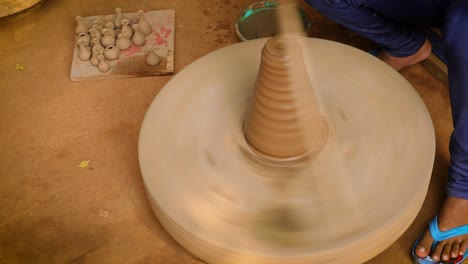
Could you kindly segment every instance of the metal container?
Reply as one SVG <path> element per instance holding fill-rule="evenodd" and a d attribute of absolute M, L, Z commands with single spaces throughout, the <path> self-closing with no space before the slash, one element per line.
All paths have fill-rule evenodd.
<path fill-rule="evenodd" d="M 261 1 L 250 5 L 245 9 L 235 25 L 236 32 L 240 40 L 245 41 L 265 37 L 270 37 L 276 35 L 278 32 L 278 27 L 276 19 L 276 10 L 278 6 L 277 2 L 265 1 Z M 298 7 L 298 11 L 301 16 L 305 30 L 307 31 L 311 28 L 311 24 L 305 12 L 302 8 Z"/>

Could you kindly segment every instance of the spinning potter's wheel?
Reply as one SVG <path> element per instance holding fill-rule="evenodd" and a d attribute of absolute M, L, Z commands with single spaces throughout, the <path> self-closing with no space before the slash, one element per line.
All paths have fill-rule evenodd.
<path fill-rule="evenodd" d="M 172 236 L 187 249 L 209 263 L 235 264 L 242 263 L 361 263 L 375 256 L 395 241 L 409 226 L 416 216 L 424 200 L 431 174 L 435 147 L 432 123 L 424 103 L 408 82 L 392 69 L 380 61 L 359 50 L 338 43 L 317 39 L 284 36 L 279 38 L 244 42 L 215 51 L 197 60 L 174 77 L 157 96 L 147 112 L 140 135 L 139 150 L 140 165 L 148 197 L 159 220 Z M 284 52 L 285 47 L 297 53 Z"/>

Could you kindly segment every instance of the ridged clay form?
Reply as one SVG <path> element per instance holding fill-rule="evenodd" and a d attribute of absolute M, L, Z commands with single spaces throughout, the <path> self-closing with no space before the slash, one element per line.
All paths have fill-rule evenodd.
<path fill-rule="evenodd" d="M 144 12 L 141 10 L 139 10 L 138 13 L 139 19 L 138 23 L 139 29 L 144 36 L 146 36 L 150 34 L 152 30 L 152 28 L 148 21 L 146 20 L 144 16 Z"/>
<path fill-rule="evenodd" d="M 327 138 L 327 126 L 321 112 L 304 63 L 303 54 L 298 40 L 304 37 L 304 32 L 300 23 L 294 13 L 295 9 L 282 8 L 279 14 L 283 22 L 281 32 L 285 32 L 276 37 L 272 38 L 267 42 L 262 51 L 261 63 L 255 86 L 252 102 L 244 123 L 244 130 L 247 141 L 256 152 L 277 159 L 292 159 L 301 157 L 320 150 Z"/>
<path fill-rule="evenodd" d="M 300 157 L 320 148 L 326 139 L 326 125 L 319 108 L 302 59 L 303 55 L 298 44 L 295 40 L 290 40 L 279 38 L 271 38 L 262 50 L 262 58 L 252 103 L 244 123 L 244 130 L 247 141 L 257 152 L 276 158 L 289 158 Z"/>
<path fill-rule="evenodd" d="M 133 25 L 132 25 L 134 33 L 133 34 L 132 40 L 133 44 L 138 45 L 136 46 L 141 46 L 145 44 L 146 40 L 144 35 L 143 35 L 139 29 L 139 25 L 135 24 Z"/>

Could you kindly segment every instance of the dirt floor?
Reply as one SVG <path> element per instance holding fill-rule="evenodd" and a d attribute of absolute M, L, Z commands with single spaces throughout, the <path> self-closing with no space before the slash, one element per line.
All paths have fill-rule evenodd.
<path fill-rule="evenodd" d="M 244 7 L 254 1 L 248 0 L 206 0 L 202 1 L 178 0 L 141 1 L 131 0 L 101 1 L 79 0 L 49 0 L 31 14 L 20 19 L 0 22 L 0 263 L 154 263 L 165 264 L 204 263 L 179 246 L 164 230 L 154 215 L 146 198 L 139 169 L 137 153 L 138 134 L 145 112 L 153 99 L 172 76 L 83 82 L 71 82 L 69 77 L 74 41 L 75 15 L 87 16 L 112 13 L 116 6 L 125 11 L 171 9 L 176 10 L 176 50 L 175 54 L 176 72 L 207 53 L 238 42 L 233 25 Z M 412 264 L 409 253 L 413 242 L 424 229 L 439 207 L 444 196 L 444 188 L 449 160 L 448 141 L 452 129 L 447 89 L 418 64 L 405 69 L 400 72 L 420 93 L 430 110 L 436 130 L 437 148 L 433 177 L 425 203 L 416 220 L 402 237 L 384 252 L 369 262 L 373 264 L 391 263 Z M 364 49 L 371 49 L 375 44 L 347 31 L 308 8 L 313 25 L 309 35 L 343 42 Z M 86 169 L 78 166 L 82 160 L 91 160 Z M 17 70 L 16 64 L 24 65 L 24 70 Z"/>

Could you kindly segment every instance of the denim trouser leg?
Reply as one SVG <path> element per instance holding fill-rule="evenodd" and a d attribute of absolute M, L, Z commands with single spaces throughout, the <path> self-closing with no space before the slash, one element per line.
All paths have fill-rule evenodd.
<path fill-rule="evenodd" d="M 400 23 L 386 17 L 382 16 L 380 12 L 370 7 L 365 0 L 306 0 L 306 2 L 328 18 L 360 34 L 381 45 L 383 49 L 391 55 L 397 57 L 405 57 L 416 53 L 426 40 L 426 36 L 424 32 L 416 30 L 416 25 Z M 394 1 L 386 1 L 388 6 L 394 4 Z M 378 7 L 385 9 L 383 5 Z"/>
<path fill-rule="evenodd" d="M 447 12 L 442 30 L 443 34 L 445 54 L 448 62 L 449 76 L 449 82 L 454 128 L 450 143 L 451 163 L 449 170 L 449 180 L 447 186 L 447 195 L 464 199 L 468 199 L 468 0 L 455 0 Z"/>
<path fill-rule="evenodd" d="M 305 0 L 312 6 L 324 15 L 338 23 L 380 44 L 392 55 L 398 57 L 414 54 L 425 41 L 425 34 L 419 31 L 412 25 L 435 26 L 442 25 L 444 52 L 448 62 L 450 92 L 454 129 L 450 142 L 451 164 L 449 170 L 449 180 L 447 186 L 447 195 L 468 200 L 468 0 L 333 0 Z"/>

